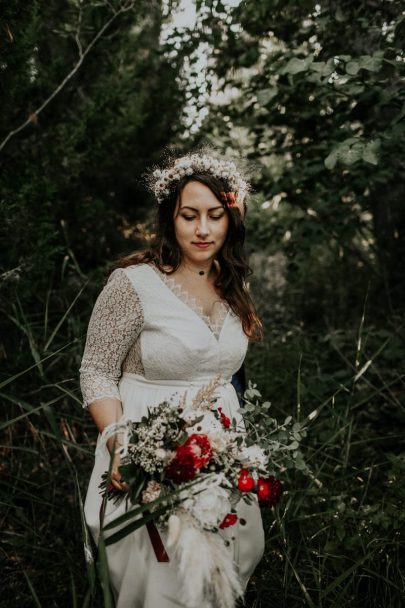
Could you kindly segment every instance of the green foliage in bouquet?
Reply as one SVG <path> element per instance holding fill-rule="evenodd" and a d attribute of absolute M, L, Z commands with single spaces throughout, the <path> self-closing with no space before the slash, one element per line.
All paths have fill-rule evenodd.
<path fill-rule="evenodd" d="M 274 475 L 282 473 L 288 469 L 297 469 L 311 476 L 311 471 L 306 462 L 301 447 L 301 440 L 307 436 L 307 426 L 310 420 L 314 418 L 316 413 L 309 414 L 305 421 L 301 422 L 296 421 L 291 415 L 287 416 L 281 424 L 271 415 L 271 402 L 261 400 L 262 396 L 255 383 L 249 380 L 248 387 L 244 393 L 243 415 L 248 431 L 248 441 L 255 442 L 255 437 L 260 436 L 269 457 L 269 463 L 268 468 Z"/>

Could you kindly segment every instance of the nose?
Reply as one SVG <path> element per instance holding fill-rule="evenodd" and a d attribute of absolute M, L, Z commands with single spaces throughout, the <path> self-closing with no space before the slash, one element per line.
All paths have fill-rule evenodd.
<path fill-rule="evenodd" d="M 196 234 L 200 236 L 201 237 L 206 237 L 209 233 L 208 225 L 207 222 L 206 218 L 202 217 L 199 222 L 196 229 Z"/>

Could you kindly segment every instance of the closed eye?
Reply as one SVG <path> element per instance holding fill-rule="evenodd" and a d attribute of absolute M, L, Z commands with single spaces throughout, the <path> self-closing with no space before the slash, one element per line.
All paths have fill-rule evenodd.
<path fill-rule="evenodd" d="M 196 218 L 194 217 L 196 216 L 189 216 L 183 215 L 182 217 L 187 221 L 191 221 Z M 211 219 L 216 220 L 220 220 L 224 215 L 225 214 L 222 214 L 218 216 L 211 216 L 210 220 Z"/>

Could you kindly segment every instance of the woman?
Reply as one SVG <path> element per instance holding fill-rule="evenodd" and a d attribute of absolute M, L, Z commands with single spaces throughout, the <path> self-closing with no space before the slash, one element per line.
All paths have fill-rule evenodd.
<path fill-rule="evenodd" d="M 119 442 L 120 437 L 110 437 L 106 445 L 101 440 L 110 426 L 124 415 L 127 419 L 138 420 L 152 407 L 176 393 L 191 400 L 198 389 L 220 373 L 222 381 L 217 391 L 224 414 L 242 421 L 237 394 L 231 383 L 232 375 L 239 370 L 244 359 L 249 340 L 261 339 L 261 324 L 245 285 L 248 268 L 243 250 L 245 229 L 243 224 L 248 186 L 233 163 L 218 160 L 207 154 L 194 154 L 176 160 L 162 171 L 154 171 L 149 181 L 158 203 L 157 233 L 153 246 L 145 252 L 131 255 L 119 261 L 95 303 L 89 324 L 86 343 L 80 370 L 83 399 L 99 431 L 95 462 L 85 502 L 85 517 L 97 544 L 100 531 L 99 513 L 102 499 L 99 487 L 102 474 L 108 469 L 114 440 Z M 182 575 L 174 559 L 158 563 L 146 530 L 142 528 L 107 548 L 109 573 L 118 608 L 174 608 L 182 604 L 181 583 Z M 249 505 L 242 501 L 237 506 L 238 524 L 220 531 L 224 539 L 224 550 L 232 553 L 243 589 L 263 553 L 264 539 L 260 510 L 256 503 Z M 115 487 L 124 492 L 128 489 L 119 474 L 119 455 L 114 451 L 111 477 Z M 123 508 L 108 500 L 104 524 L 118 516 Z M 225 600 L 206 600 L 205 606 L 212 608 L 228 605 Z M 198 568 L 198 547 L 196 547 L 196 563 L 190 565 L 188 576 L 193 577 L 193 568 Z"/>

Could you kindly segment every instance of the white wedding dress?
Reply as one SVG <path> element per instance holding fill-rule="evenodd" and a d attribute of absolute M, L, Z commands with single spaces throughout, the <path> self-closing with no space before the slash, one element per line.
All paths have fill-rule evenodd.
<path fill-rule="evenodd" d="M 205 316 L 195 300 L 174 279 L 158 270 L 150 264 L 140 264 L 113 271 L 97 299 L 90 319 L 80 371 L 80 380 L 84 406 L 108 396 L 121 399 L 124 414 L 128 419 L 139 420 L 152 407 L 176 393 L 181 397 L 186 391 L 188 404 L 199 388 L 221 373 L 222 382 L 216 393 L 224 414 L 241 422 L 238 398 L 231 382 L 232 375 L 240 368 L 246 353 L 248 340 L 242 329 L 240 321 L 225 302 L 221 301 L 214 319 Z M 108 567 L 117 608 L 178 608 L 181 604 L 181 583 L 175 560 L 169 558 L 169 562 L 157 562 L 147 530 L 143 527 L 114 544 L 107 546 Z M 256 502 L 249 506 L 241 500 L 237 507 L 238 523 L 219 532 L 225 538 L 224 551 L 230 551 L 236 563 L 243 589 L 263 554 L 264 536 L 260 510 Z M 101 445 L 96 456 L 85 502 L 85 517 L 94 539 L 98 543 L 100 527 L 99 515 L 102 498 L 99 487 L 102 474 L 108 470 L 110 455 L 105 445 Z M 104 521 L 104 525 L 123 512 L 125 501 L 118 504 L 108 501 Z M 161 535 L 164 545 L 166 538 L 163 531 Z M 97 446 L 101 443 L 98 435 Z"/>

